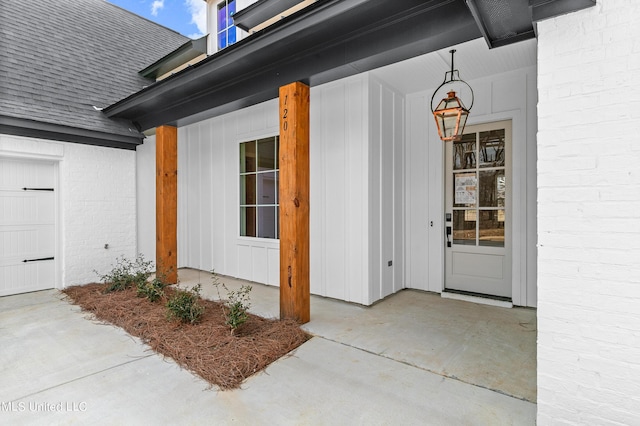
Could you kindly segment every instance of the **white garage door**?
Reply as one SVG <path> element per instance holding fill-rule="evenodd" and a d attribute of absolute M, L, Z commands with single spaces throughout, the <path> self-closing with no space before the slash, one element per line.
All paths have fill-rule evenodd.
<path fill-rule="evenodd" d="M 55 263 L 54 259 L 55 247 L 55 167 L 53 162 L 23 160 L 0 158 L 0 296 L 53 288 L 55 284 Z"/>

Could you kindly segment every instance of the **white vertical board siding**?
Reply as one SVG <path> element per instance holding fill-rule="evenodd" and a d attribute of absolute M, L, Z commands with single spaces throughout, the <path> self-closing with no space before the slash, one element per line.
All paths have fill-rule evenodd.
<path fill-rule="evenodd" d="M 402 202 L 396 204 L 397 200 L 402 198 L 404 184 L 401 173 L 404 160 L 402 152 L 404 148 L 404 98 L 393 90 L 376 79 L 371 77 L 369 85 L 369 130 L 370 157 L 369 180 L 371 197 L 369 201 L 370 222 L 369 266 L 370 270 L 369 287 L 370 291 L 369 304 L 387 296 L 404 287 L 404 206 Z"/>
<path fill-rule="evenodd" d="M 137 215 L 137 252 L 143 255 L 145 259 L 155 261 L 156 251 L 156 146 L 155 135 L 145 138 L 144 143 L 140 145 L 136 148 L 136 193 Z"/>
<path fill-rule="evenodd" d="M 512 218 L 513 261 L 512 268 L 513 286 L 512 291 L 514 305 L 536 306 L 536 269 L 535 265 L 536 251 L 535 169 L 536 159 L 536 88 L 535 83 L 536 69 L 531 67 L 468 82 L 475 92 L 475 103 L 467 124 L 478 124 L 504 120 L 512 120 L 513 213 Z M 407 129 L 405 181 L 406 229 L 406 259 L 407 287 L 438 292 L 442 291 L 444 280 L 444 186 L 443 182 L 444 172 L 443 144 L 438 137 L 429 104 L 433 91 L 427 91 L 407 95 Z"/>
<path fill-rule="evenodd" d="M 430 121 L 426 117 L 425 108 L 430 99 L 425 95 L 412 95 L 407 98 L 407 116 L 406 123 L 407 133 L 405 178 L 407 183 L 405 190 L 406 197 L 405 212 L 406 234 L 405 238 L 406 250 L 406 285 L 411 288 L 435 291 L 440 289 L 429 289 L 429 269 L 427 259 L 431 258 L 429 250 L 433 245 L 429 241 L 435 231 L 428 223 L 432 221 L 440 227 L 440 223 L 430 216 L 429 209 L 434 202 L 429 196 L 431 168 L 426 166 L 430 157 L 429 153 L 428 134 Z"/>
<path fill-rule="evenodd" d="M 229 114 L 180 128 L 178 135 L 178 252 L 179 266 L 207 270 L 214 270 L 219 273 L 273 285 L 279 285 L 279 244 L 277 240 L 239 237 L 239 143 L 278 134 L 278 109 L 277 99 Z"/>
<path fill-rule="evenodd" d="M 538 187 L 538 376 L 538 424 L 576 424 L 639 425 L 640 421 L 640 152 L 638 141 L 640 133 L 640 87 L 637 82 L 640 71 L 640 3 L 632 0 L 598 1 L 594 7 L 538 23 Z"/>
<path fill-rule="evenodd" d="M 364 74 L 311 88 L 310 112 L 311 116 L 310 155 L 310 223 L 311 293 L 369 305 L 368 274 L 368 213 L 369 183 L 367 179 L 369 149 L 367 135 L 368 80 Z"/>
<path fill-rule="evenodd" d="M 404 99 L 392 90 L 363 74 L 312 88 L 310 104 L 310 184 L 311 188 L 310 231 L 310 284 L 312 293 L 368 305 L 404 287 L 404 182 Z M 232 113 L 180 128 L 178 134 L 179 265 L 201 269 L 215 269 L 218 273 L 279 286 L 279 241 L 239 237 L 239 142 L 277 135 L 279 130 L 278 101 L 274 100 Z"/>

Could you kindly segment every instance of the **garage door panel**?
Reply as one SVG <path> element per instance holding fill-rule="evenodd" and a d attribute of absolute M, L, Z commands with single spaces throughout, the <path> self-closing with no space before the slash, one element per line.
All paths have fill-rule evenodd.
<path fill-rule="evenodd" d="M 42 283 L 53 282 L 53 278 L 55 273 L 55 267 L 53 259 L 47 261 L 43 261 L 24 264 L 20 264 L 0 266 L 0 296 L 22 293 L 32 291 L 42 290 Z M 45 288 L 52 288 L 52 285 Z"/>
<path fill-rule="evenodd" d="M 0 259 L 19 258 L 20 261 L 31 258 L 47 257 L 52 256 L 55 251 L 55 232 L 53 227 L 48 225 L 43 225 L 39 226 L 8 226 L 4 229 L 0 230 Z"/>
<path fill-rule="evenodd" d="M 0 190 L 5 189 L 14 189 L 26 187 L 31 188 L 53 188 L 55 183 L 55 171 L 53 162 L 45 161 L 29 161 L 5 158 L 0 160 Z"/>
<path fill-rule="evenodd" d="M 56 180 L 54 163 L 0 158 L 0 296 L 52 288 L 55 284 L 55 262 L 53 258 L 55 251 L 55 211 L 56 201 L 54 189 Z"/>
<path fill-rule="evenodd" d="M 48 224 L 53 226 L 55 222 L 55 200 L 53 192 L 48 191 L 44 193 L 33 192 L 3 191 L 0 195 L 0 223 L 4 225 L 27 224 Z"/>

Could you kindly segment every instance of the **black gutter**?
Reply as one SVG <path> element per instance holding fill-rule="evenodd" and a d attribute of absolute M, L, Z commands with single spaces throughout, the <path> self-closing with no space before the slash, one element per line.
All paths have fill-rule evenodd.
<path fill-rule="evenodd" d="M 532 10 L 532 17 L 534 21 L 538 21 L 558 16 L 560 15 L 595 6 L 597 0 L 529 0 L 529 4 Z"/>
<path fill-rule="evenodd" d="M 55 124 L 32 120 L 1 116 L 0 119 L 0 134 L 4 134 L 50 140 L 76 143 L 122 149 L 135 150 L 137 145 L 142 144 L 144 136 L 136 131 L 136 136 L 126 136 Z"/>
<path fill-rule="evenodd" d="M 276 16 L 303 1 L 304 0 L 260 0 L 237 12 L 232 16 L 234 25 L 248 32 L 252 28 Z"/>

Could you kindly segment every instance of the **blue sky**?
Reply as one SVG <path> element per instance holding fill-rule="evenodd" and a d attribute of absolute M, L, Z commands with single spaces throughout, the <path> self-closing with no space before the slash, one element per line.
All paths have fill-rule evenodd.
<path fill-rule="evenodd" d="M 106 0 L 111 3 L 119 6 L 136 14 L 172 29 L 188 37 L 195 38 L 203 36 L 206 32 L 206 2 L 203 0 Z"/>

